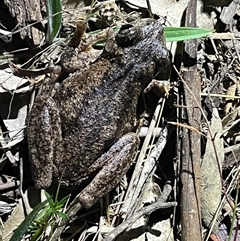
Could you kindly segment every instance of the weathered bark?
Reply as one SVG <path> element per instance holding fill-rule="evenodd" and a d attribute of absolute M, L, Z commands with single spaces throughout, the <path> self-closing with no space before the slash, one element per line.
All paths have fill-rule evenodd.
<path fill-rule="evenodd" d="M 11 15 L 15 24 L 15 28 L 13 29 L 9 29 L 9 31 L 15 32 L 16 30 L 20 30 L 20 33 L 15 33 L 20 35 L 21 39 L 26 40 L 31 44 L 36 45 L 40 44 L 41 41 L 44 36 L 44 32 L 43 31 L 44 27 L 42 22 L 43 18 L 41 10 L 42 10 L 43 6 L 45 6 L 45 1 L 43 0 L 4 0 L 4 3 Z M 11 21 L 10 19 L 6 19 L 3 21 Z"/>

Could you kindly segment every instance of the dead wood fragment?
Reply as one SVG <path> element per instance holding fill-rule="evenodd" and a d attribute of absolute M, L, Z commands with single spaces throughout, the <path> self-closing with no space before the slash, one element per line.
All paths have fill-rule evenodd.
<path fill-rule="evenodd" d="M 141 210 L 136 213 L 131 217 L 124 222 L 113 230 L 104 240 L 105 241 L 114 241 L 119 234 L 121 234 L 121 233 L 132 225 L 133 225 L 136 220 L 145 215 L 149 215 L 153 212 L 160 209 L 165 209 L 173 207 L 174 207 L 178 204 L 175 202 L 166 202 L 167 199 L 172 190 L 171 185 L 167 183 L 166 184 L 160 197 L 157 201 L 145 207 Z"/>
<path fill-rule="evenodd" d="M 200 241 L 202 240 L 201 227 L 200 202 L 200 159 L 201 155 L 200 148 L 200 137 L 198 134 L 187 129 L 183 129 L 182 148 L 182 161 L 181 180 L 182 184 L 181 197 L 181 211 L 182 241 L 187 241 L 191 240 Z M 201 82 L 197 72 L 196 60 L 197 52 L 197 40 L 189 40 L 185 46 L 185 51 L 187 55 L 184 61 L 184 65 L 190 67 L 183 70 L 183 79 L 185 80 L 184 91 L 184 105 L 190 107 L 183 110 L 185 118 L 184 122 L 189 125 L 197 129 L 200 129 L 201 117 L 201 112 L 199 108 L 196 108 L 197 105 L 196 100 L 199 104 L 200 102 Z M 186 26 L 193 27 L 197 26 L 196 23 L 196 0 L 190 0 L 188 6 L 186 13 Z"/>
<path fill-rule="evenodd" d="M 200 197 L 199 193 L 200 183 L 200 136 L 195 133 L 185 129 L 182 142 L 183 147 L 182 158 L 182 169 L 181 178 L 183 186 L 182 191 L 182 233 L 183 240 L 201 240 L 201 229 L 200 206 Z M 185 104 L 193 108 L 186 108 L 187 121 L 192 127 L 199 129 L 200 127 L 200 118 L 201 114 L 198 108 L 194 108 L 195 102 L 190 93 L 185 89 Z M 188 70 L 183 73 L 185 81 L 191 90 L 193 95 L 200 101 L 199 95 L 200 91 L 200 82 L 197 76 L 197 72 L 193 70 Z"/>

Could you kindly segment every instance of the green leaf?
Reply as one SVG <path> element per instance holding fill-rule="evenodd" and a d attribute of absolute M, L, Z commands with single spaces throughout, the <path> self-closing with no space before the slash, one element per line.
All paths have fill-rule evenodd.
<path fill-rule="evenodd" d="M 55 204 L 53 200 L 52 196 L 45 191 L 45 194 L 47 199 L 49 203 L 49 206 L 52 208 L 54 208 L 54 204 Z"/>
<path fill-rule="evenodd" d="M 56 212 L 56 216 L 57 215 L 62 218 L 66 220 L 68 219 L 68 217 L 65 213 L 61 212 Z"/>
<path fill-rule="evenodd" d="M 167 42 L 177 41 L 181 41 L 193 39 L 205 37 L 212 33 L 214 31 L 207 29 L 196 28 L 188 27 L 165 27 L 164 30 L 164 34 Z"/>
<path fill-rule="evenodd" d="M 27 232 L 29 227 L 39 211 L 48 203 L 48 200 L 46 200 L 43 202 L 38 204 L 32 211 L 23 221 L 19 226 L 14 232 L 14 233 L 11 238 L 10 241 L 20 241 Z"/>
<path fill-rule="evenodd" d="M 48 192 L 44 191 L 45 195 L 48 200 L 48 201 L 52 199 L 52 197 Z"/>
<path fill-rule="evenodd" d="M 47 37 L 46 41 L 50 44 L 57 35 L 59 31 L 61 26 L 62 16 L 62 5 L 61 0 L 47 0 L 47 11 L 49 19 L 48 20 L 48 24 Z"/>
<path fill-rule="evenodd" d="M 54 209 L 54 208 L 49 207 L 46 211 L 44 215 L 45 222 L 47 222 L 50 217 L 51 217 L 55 210 Z"/>
<path fill-rule="evenodd" d="M 63 198 L 63 199 L 59 201 L 58 206 L 63 207 L 63 206 L 67 201 L 70 197 L 70 195 L 67 196 Z"/>

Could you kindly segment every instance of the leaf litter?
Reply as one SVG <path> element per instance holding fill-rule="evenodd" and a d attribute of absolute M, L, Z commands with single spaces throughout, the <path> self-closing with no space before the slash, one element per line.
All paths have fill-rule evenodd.
<path fill-rule="evenodd" d="M 166 99 L 157 88 L 152 90 L 146 97 L 148 112 L 144 126 L 148 131 L 138 157 L 140 161 L 130 171 L 128 175 L 110 194 L 102 206 L 97 205 L 91 210 L 79 212 L 77 220 L 64 232 L 73 234 L 75 229 L 80 229 L 76 234 L 82 241 L 85 237 L 98 238 L 103 240 L 106 235 L 114 237 L 121 233 L 123 241 L 126 237 L 139 240 L 168 240 L 179 240 L 181 236 L 181 219 L 179 215 L 181 183 L 180 178 L 181 169 L 180 164 L 182 152 L 177 147 L 183 128 L 187 128 L 193 132 L 202 133 L 200 158 L 202 177 L 202 187 L 201 196 L 203 240 L 221 240 L 239 240 L 238 224 L 239 220 L 238 196 L 239 162 L 239 83 L 240 79 L 239 58 L 239 7 L 232 1 L 222 1 L 218 3 L 213 1 L 205 2 L 198 1 L 198 6 L 204 6 L 209 12 L 197 12 L 199 27 L 209 29 L 214 29 L 218 32 L 207 38 L 198 39 L 197 69 L 201 79 L 201 90 L 202 96 L 200 105 L 207 118 L 201 118 L 201 129 L 195 131 L 191 126 L 179 122 L 179 110 L 192 107 L 179 104 L 178 100 L 182 98 L 180 77 L 173 72 L 169 82 L 171 87 Z M 38 78 L 40 86 L 45 73 L 36 79 L 34 75 L 27 77 L 15 77 L 7 67 L 9 61 L 2 56 L 11 54 L 12 63 L 23 64 L 29 61 L 23 68 L 31 67 L 29 71 L 41 71 L 48 68 L 48 63 L 54 64 L 58 63 L 59 50 L 55 52 L 56 46 L 64 45 L 66 32 L 73 32 L 75 23 L 67 20 L 59 33 L 60 39 L 56 39 L 51 48 L 40 51 L 43 45 L 38 41 L 26 42 L 26 36 L 21 33 L 24 48 L 23 57 L 15 50 L 21 50 L 14 41 L 7 38 L 2 38 L 4 43 L 8 47 L 3 47 L 1 62 L 1 128 L 1 200 L 8 198 L 14 200 L 23 199 L 18 191 L 20 185 L 24 192 L 32 186 L 27 157 L 26 141 L 24 136 L 28 111 L 36 93 L 37 85 L 33 87 Z M 177 2 L 165 1 L 162 8 L 157 8 L 158 2 L 153 1 L 153 13 L 164 16 L 166 25 L 170 24 L 175 27 L 179 27 L 182 15 L 189 1 L 182 0 Z M 138 9 L 138 1 L 123 1 L 123 7 L 134 15 L 137 10 L 146 15 L 147 7 Z M 2 212 L 1 217 L 3 224 L 8 225 L 7 220 L 13 218 L 14 212 Z M 67 12 L 69 2 L 63 2 L 63 19 L 71 15 L 72 20 L 74 11 Z M 161 210 L 161 206 L 164 202 L 178 204 L 177 208 L 166 210 Z M 99 26 L 104 25 L 94 13 L 90 18 Z M 82 9 L 89 9 L 90 5 L 75 8 L 77 14 L 82 13 Z M 178 56 L 177 48 L 171 48 L 172 56 Z M 9 240 L 9 228 L 7 234 L 3 232 L 4 240 Z M 114 24 L 120 20 L 113 17 L 109 21 Z M 36 191 L 28 197 L 30 202 L 33 196 L 40 194 Z M 36 51 L 28 47 L 37 42 Z M 213 133 L 213 140 L 209 136 L 209 127 Z M 18 221 L 19 225 L 25 217 L 21 215 Z M 21 162 L 25 163 L 21 172 L 19 168 Z M 161 198 L 166 201 L 154 203 Z M 9 200 L 9 208 L 14 209 Z M 175 10 L 173 17 L 170 8 Z M 131 16 L 126 14 L 124 21 Z M 37 34 L 36 40 L 43 34 Z M 139 217 L 139 223 L 134 221 Z M 19 205 L 26 205 L 20 201 Z M 11 185 L 14 181 L 16 185 Z"/>

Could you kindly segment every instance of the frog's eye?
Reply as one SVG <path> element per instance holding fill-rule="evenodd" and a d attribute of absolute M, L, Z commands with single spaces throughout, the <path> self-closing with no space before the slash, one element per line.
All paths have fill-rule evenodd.
<path fill-rule="evenodd" d="M 104 48 L 106 52 L 110 53 L 114 53 L 114 40 L 113 39 L 109 39 L 106 43 Z"/>
<path fill-rule="evenodd" d="M 134 26 L 130 24 L 126 24 L 121 27 L 117 35 L 116 36 L 116 40 L 119 46 L 124 47 L 126 47 L 134 44 L 136 40 L 136 36 L 138 36 L 139 32 Z"/>

